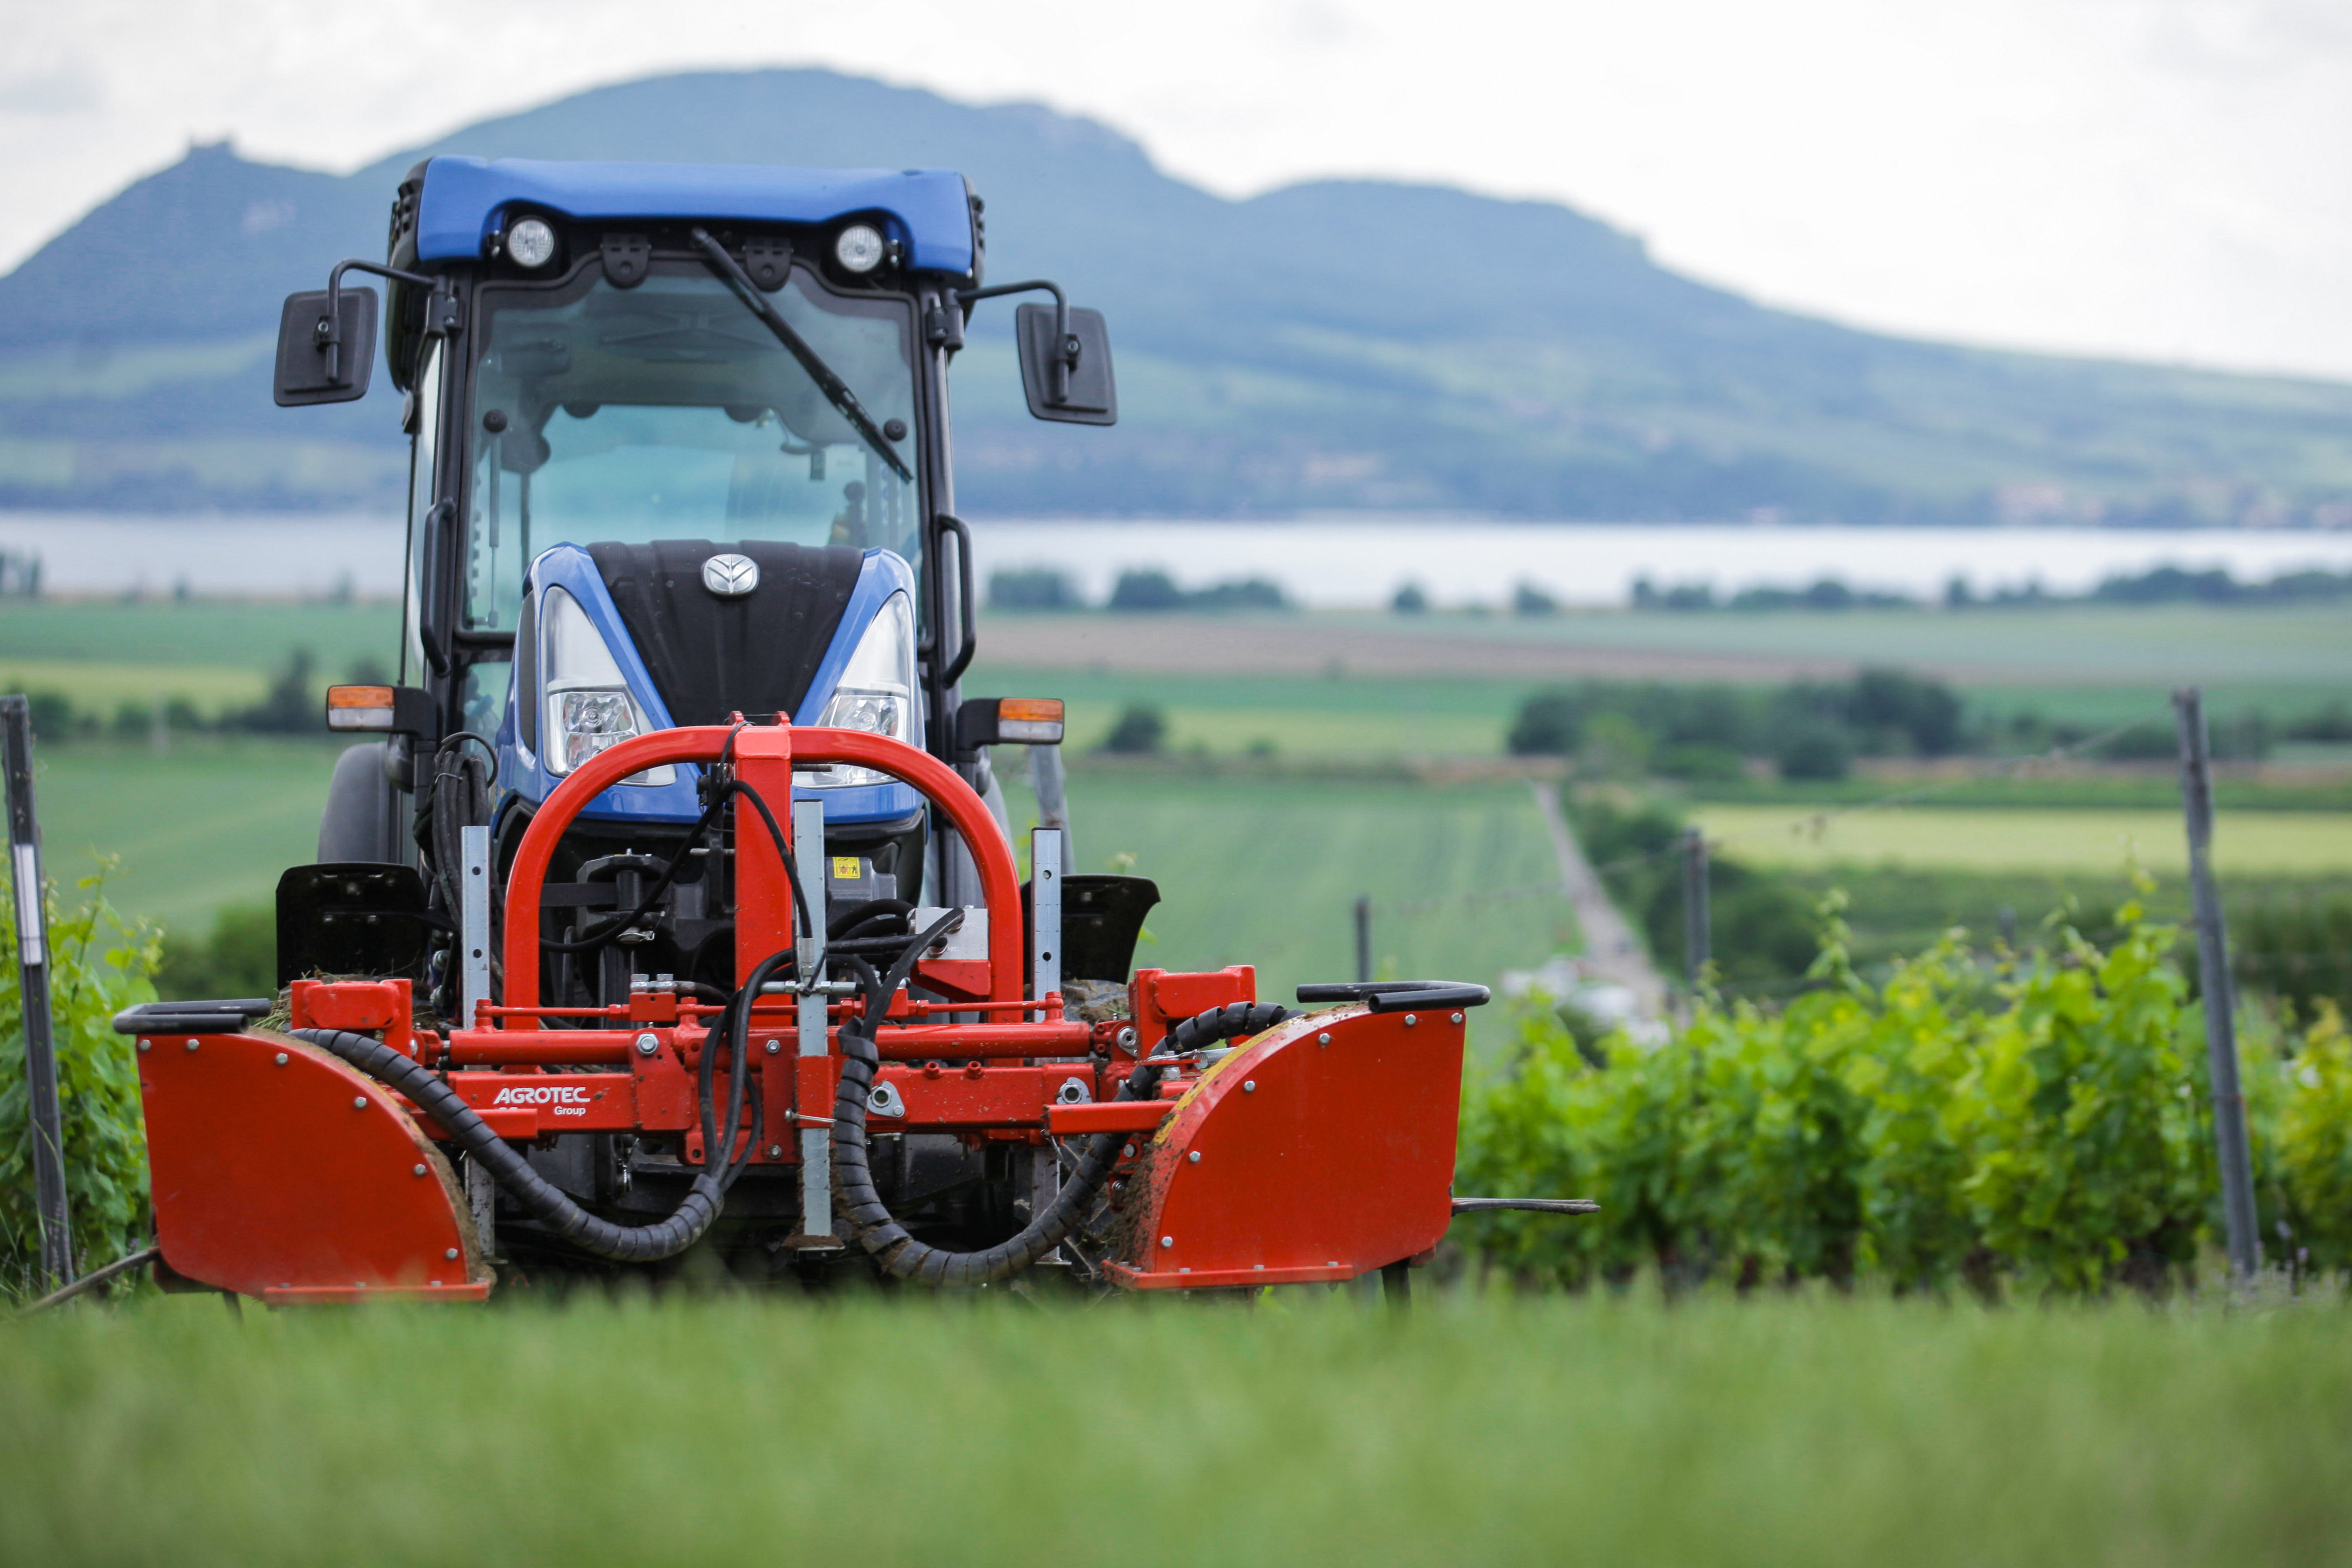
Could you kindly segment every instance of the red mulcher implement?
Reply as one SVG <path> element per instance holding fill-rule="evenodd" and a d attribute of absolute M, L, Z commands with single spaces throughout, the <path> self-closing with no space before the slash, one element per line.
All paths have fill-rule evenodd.
<path fill-rule="evenodd" d="M 391 280 L 386 351 L 415 450 L 403 685 L 332 691 L 330 727 L 368 734 L 337 766 L 315 863 L 287 871 L 278 895 L 284 1027 L 257 1027 L 271 1000 L 156 1003 L 116 1020 L 137 1041 L 163 1280 L 280 1303 L 487 1297 L 500 1280 L 666 1268 L 699 1248 L 738 1278 L 812 1280 L 848 1267 L 932 1284 L 982 1285 L 1034 1269 L 1138 1291 L 1347 1280 L 1427 1258 L 1462 1202 L 1450 1196 L 1465 1012 L 1486 990 L 1445 982 L 1302 987 L 1305 1016 L 1257 1001 L 1253 970 L 1129 973 L 1135 938 L 1158 890 L 1139 878 L 1067 875 L 1061 828 L 1038 830 L 1024 886 L 987 747 L 1059 743 L 1059 702 L 962 697 L 973 641 L 969 532 L 952 515 L 945 378 L 975 304 L 1005 292 L 1050 291 L 1013 321 L 1031 412 L 1062 423 L 1110 424 L 1116 410 L 1103 322 L 1045 283 L 981 286 L 979 204 L 956 174 L 436 160 L 400 187 L 387 265 L 343 262 L 325 292 L 289 300 L 277 363 L 280 404 L 348 401 L 365 394 L 377 321 L 374 293 L 341 285 L 347 269 Z"/>

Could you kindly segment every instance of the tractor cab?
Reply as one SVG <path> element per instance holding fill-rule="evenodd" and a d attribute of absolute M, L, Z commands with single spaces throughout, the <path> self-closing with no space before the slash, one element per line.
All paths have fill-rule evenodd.
<path fill-rule="evenodd" d="M 401 680 L 397 689 L 337 689 L 329 722 L 375 735 L 341 761 L 321 828 L 320 865 L 383 867 L 354 899 L 421 900 L 420 979 L 454 1004 L 454 972 L 433 955 L 458 913 L 461 829 L 488 827 L 495 881 L 538 808 L 586 760 L 636 735 L 745 719 L 872 732 L 930 752 L 999 804 L 984 757 L 993 713 L 964 714 L 958 683 L 974 651 L 969 533 L 954 514 L 946 374 L 976 305 L 1006 293 L 1040 295 L 1016 312 L 1024 388 L 1039 418 L 1101 425 L 1117 417 L 1102 319 L 1045 281 L 984 286 L 980 201 L 957 174 L 434 159 L 414 169 L 395 196 L 386 263 L 342 262 L 324 291 L 290 298 L 281 325 L 276 397 L 282 405 L 351 399 L 366 393 L 379 314 L 373 290 L 343 285 L 348 271 L 388 279 L 381 334 L 412 447 Z M 951 908 L 976 901 L 970 854 L 914 789 L 880 773 L 843 763 L 794 773 L 794 799 L 823 802 L 827 860 L 861 896 Z M 708 805 L 708 769 L 679 763 L 647 769 L 607 788 L 574 821 L 555 874 L 625 889 L 642 866 L 668 863 Z M 729 910 L 691 874 L 616 976 L 660 971 L 723 985 Z M 282 966 L 331 967 L 333 879 L 297 868 L 280 918 Z M 613 1001 L 585 963 L 564 967 L 565 1001 Z"/>

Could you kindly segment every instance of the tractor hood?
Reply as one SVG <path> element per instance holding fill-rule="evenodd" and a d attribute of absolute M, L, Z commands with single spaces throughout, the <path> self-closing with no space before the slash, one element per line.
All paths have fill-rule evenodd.
<path fill-rule="evenodd" d="M 921 705 L 914 670 L 913 570 L 894 552 L 763 542 L 658 541 L 645 544 L 558 544 L 536 557 L 526 578 L 509 698 L 498 737 L 500 790 L 536 806 L 585 758 L 627 736 L 668 728 L 721 723 L 736 711 L 758 720 L 783 711 L 797 724 L 859 728 L 923 745 Z M 919 809 L 919 796 L 908 786 L 854 769 L 794 774 L 796 797 L 824 800 L 829 824 L 898 823 Z M 695 767 L 659 767 L 608 790 L 582 814 L 585 817 L 684 824 L 699 816 Z"/>

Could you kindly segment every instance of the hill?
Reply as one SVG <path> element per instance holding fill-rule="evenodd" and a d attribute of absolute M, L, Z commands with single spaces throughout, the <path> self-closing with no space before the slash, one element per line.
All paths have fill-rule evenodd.
<path fill-rule="evenodd" d="M 1640 520 L 1753 516 L 1887 521 L 2352 522 L 2352 386 L 1990 352 L 1879 336 L 1766 308 L 1657 267 L 1638 240 L 1568 208 L 1384 182 L 1318 182 L 1230 202 L 1164 175 L 1137 144 L 1097 124 L 1024 105 L 977 107 L 816 69 L 672 75 L 598 89 L 467 128 L 344 177 L 246 161 L 226 145 L 205 146 L 100 205 L 0 280 L 0 505 L 160 509 L 268 506 L 384 508 L 398 503 L 402 461 L 388 399 L 295 416 L 269 405 L 266 353 L 282 295 L 318 283 L 339 255 L 379 256 L 393 185 L 417 157 L 435 153 L 960 167 L 988 201 L 991 276 L 1054 275 L 1110 315 L 1121 369 L 1123 424 L 1111 432 L 1038 426 L 1021 415 L 1006 339 L 984 332 L 958 375 L 961 504 L 973 513 L 1223 513 L 1370 506 Z"/>

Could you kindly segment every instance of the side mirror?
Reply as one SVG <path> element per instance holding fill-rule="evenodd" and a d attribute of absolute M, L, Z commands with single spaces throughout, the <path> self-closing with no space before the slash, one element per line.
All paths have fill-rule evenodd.
<path fill-rule="evenodd" d="M 967 700 L 959 708 L 956 718 L 956 749 L 961 756 L 974 756 L 982 747 L 999 744 L 1060 745 L 1064 738 L 1064 703 L 1059 700 L 990 698 Z"/>
<path fill-rule="evenodd" d="M 388 732 L 409 736 L 430 745 L 440 741 L 437 710 L 428 691 L 410 687 L 341 685 L 329 688 L 326 700 L 326 724 L 329 731 Z"/>
<path fill-rule="evenodd" d="M 1040 420 L 1107 426 L 1117 422 L 1116 393 L 1107 326 L 1099 310 L 1073 307 L 1066 311 L 1067 333 L 1057 338 L 1055 308 L 1026 303 L 1016 310 L 1015 331 L 1025 395 L 1031 415 Z"/>
<path fill-rule="evenodd" d="M 359 400 L 368 392 L 376 343 L 378 300 L 373 289 L 341 289 L 334 319 L 330 321 L 328 290 L 289 295 L 283 308 L 276 357 L 274 399 L 278 406 L 298 406 Z"/>

